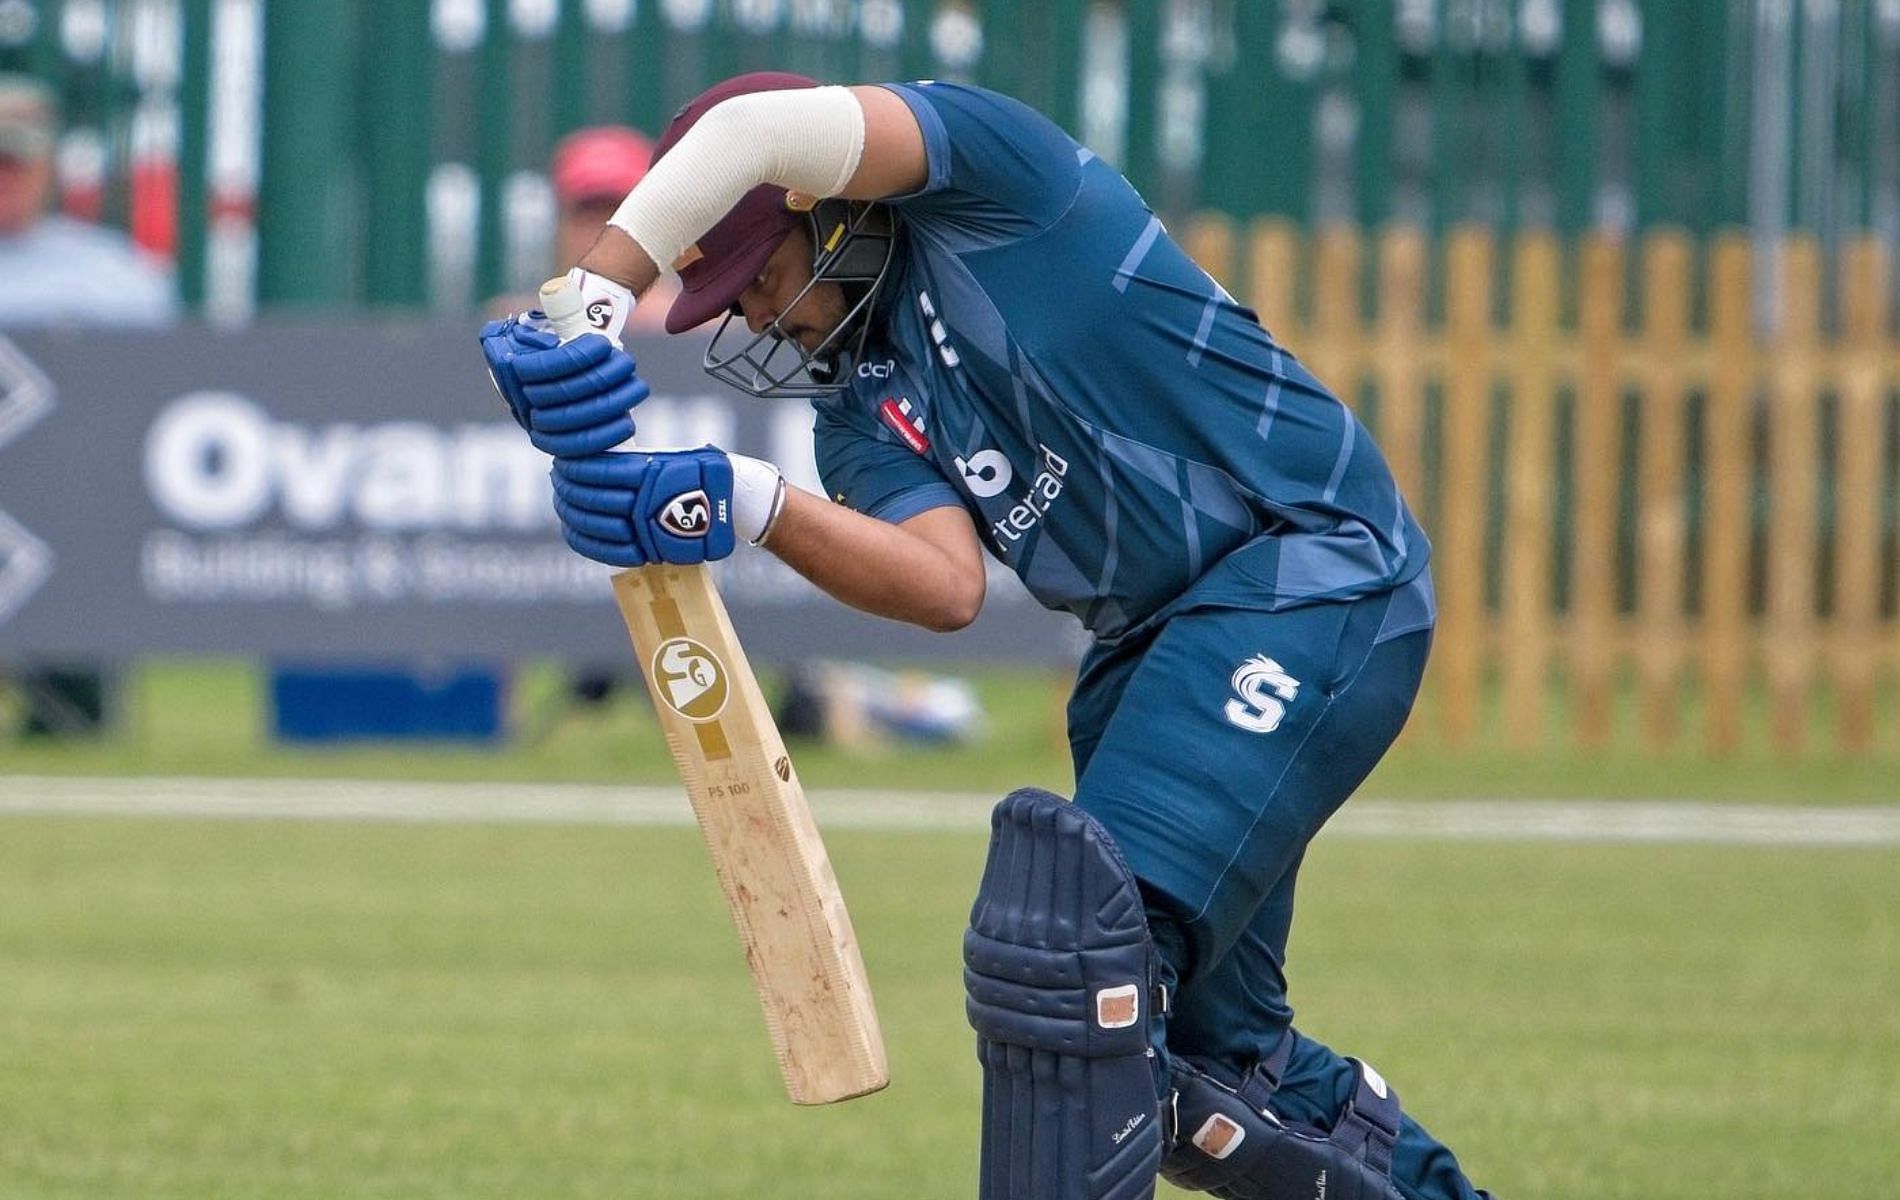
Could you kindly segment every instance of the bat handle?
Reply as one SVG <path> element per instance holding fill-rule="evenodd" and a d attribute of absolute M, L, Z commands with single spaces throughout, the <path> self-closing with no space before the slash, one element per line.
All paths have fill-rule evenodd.
<path fill-rule="evenodd" d="M 540 310 L 547 316 L 551 330 L 565 343 L 593 330 L 587 322 L 580 287 L 572 280 L 563 276 L 547 280 L 539 289 Z M 615 573 L 624 576 L 627 570 Z"/>
<path fill-rule="evenodd" d="M 539 295 L 541 309 L 548 318 L 551 329 L 564 343 L 591 331 L 585 317 L 582 294 L 578 285 L 566 276 L 550 279 L 540 286 Z"/>

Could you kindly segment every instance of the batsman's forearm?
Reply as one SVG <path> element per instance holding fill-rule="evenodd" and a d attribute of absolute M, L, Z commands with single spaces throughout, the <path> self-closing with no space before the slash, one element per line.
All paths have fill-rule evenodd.
<path fill-rule="evenodd" d="M 794 487 L 788 491 L 785 509 L 765 544 L 774 554 L 836 599 L 867 612 L 944 632 L 962 628 L 975 619 L 983 604 L 985 581 L 982 553 L 967 515 L 959 509 L 934 509 L 898 526 L 868 517 Z"/>
<path fill-rule="evenodd" d="M 605 225 L 593 244 L 577 265 L 583 269 L 605 276 L 627 287 L 636 297 L 644 294 L 659 277 L 660 270 L 647 253 L 624 231 L 612 225 Z"/>

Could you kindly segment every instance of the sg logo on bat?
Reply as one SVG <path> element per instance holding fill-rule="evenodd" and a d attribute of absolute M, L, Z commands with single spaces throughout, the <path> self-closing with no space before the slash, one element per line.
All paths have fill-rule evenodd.
<path fill-rule="evenodd" d="M 675 637 L 662 643 L 653 653 L 650 668 L 659 695 L 672 709 L 690 721 L 701 722 L 713 720 L 723 711 L 729 697 L 729 684 L 726 670 L 715 654 L 703 644 L 691 638 Z"/>

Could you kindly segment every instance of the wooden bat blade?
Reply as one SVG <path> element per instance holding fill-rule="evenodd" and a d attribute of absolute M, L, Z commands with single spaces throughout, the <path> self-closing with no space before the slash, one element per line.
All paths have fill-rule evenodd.
<path fill-rule="evenodd" d="M 654 707 L 696 815 L 745 952 L 788 1094 L 795 1104 L 826 1104 L 885 1088 L 889 1077 L 881 1030 L 854 931 L 822 840 L 778 732 L 706 567 L 656 565 L 617 573 L 612 585 L 654 699 Z"/>
<path fill-rule="evenodd" d="M 888 1085 L 883 1039 L 854 932 L 823 844 L 786 751 L 706 568 L 656 565 L 616 574 L 614 592 L 642 665 L 658 718 L 691 801 L 744 949 L 788 1094 L 796 1104 L 824 1104 L 863 1095 Z M 548 280 L 540 290 L 542 309 L 564 342 L 587 332 L 579 288 L 565 277 Z"/>

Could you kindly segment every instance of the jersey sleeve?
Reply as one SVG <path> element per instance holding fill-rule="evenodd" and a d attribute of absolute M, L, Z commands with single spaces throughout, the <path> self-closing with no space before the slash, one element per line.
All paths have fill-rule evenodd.
<path fill-rule="evenodd" d="M 959 225 L 968 233 L 1004 240 L 1028 237 L 1046 228 L 1068 210 L 1080 186 L 1083 149 L 1057 125 L 1032 107 L 993 91 L 960 84 L 927 82 L 884 85 L 906 102 L 922 130 L 928 166 L 927 181 L 919 191 L 890 201 L 911 216 L 932 216 Z"/>
<path fill-rule="evenodd" d="M 852 414 L 841 406 L 826 405 L 818 408 L 814 435 L 816 464 L 827 492 L 834 500 L 864 514 L 895 524 L 933 508 L 962 505 L 960 496 L 929 462 L 902 445 L 882 438 L 875 426 L 853 420 Z"/>

